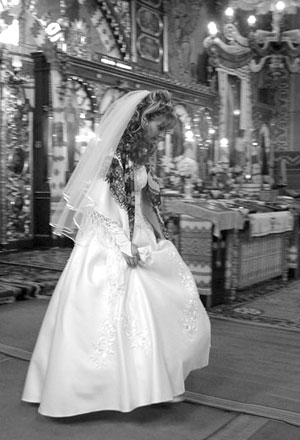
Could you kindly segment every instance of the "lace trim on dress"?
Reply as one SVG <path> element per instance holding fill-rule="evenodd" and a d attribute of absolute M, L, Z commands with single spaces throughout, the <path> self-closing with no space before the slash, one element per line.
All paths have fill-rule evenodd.
<path fill-rule="evenodd" d="M 105 244 L 110 244 L 107 254 L 106 271 L 106 277 L 107 289 L 105 289 L 105 299 L 107 307 L 107 318 L 103 324 L 98 329 L 95 339 L 92 343 L 92 348 L 91 359 L 97 368 L 104 366 L 110 357 L 116 353 L 115 344 L 118 334 L 118 330 L 126 336 L 130 343 L 130 348 L 141 350 L 146 354 L 150 352 L 152 347 L 149 332 L 147 328 L 140 329 L 138 323 L 130 310 L 130 303 L 126 304 L 125 301 L 129 301 L 126 291 L 126 283 L 127 267 L 124 259 L 116 247 L 118 240 L 118 233 L 123 238 L 123 230 L 116 223 L 109 220 L 93 210 L 88 218 L 88 223 L 86 223 L 87 233 L 93 233 L 103 241 L 103 227 L 106 232 Z M 122 309 L 127 311 L 119 315 L 118 311 Z"/>
<path fill-rule="evenodd" d="M 199 320 L 199 300 L 198 291 L 193 278 L 189 270 L 183 262 L 175 249 L 170 248 L 168 252 L 169 256 L 173 258 L 175 263 L 178 267 L 178 277 L 188 293 L 188 298 L 186 299 L 184 308 L 183 312 L 183 316 L 181 320 L 183 328 L 183 332 L 190 337 L 193 338 L 199 330 L 198 322 Z"/>
<path fill-rule="evenodd" d="M 91 208 L 92 209 L 86 210 L 84 221 L 82 223 L 77 239 L 80 244 L 80 239 L 84 240 L 92 236 L 96 238 L 102 245 L 109 249 L 118 249 L 125 241 L 129 241 L 124 230 L 115 222 L 109 219 L 101 214 L 97 211 Z"/>

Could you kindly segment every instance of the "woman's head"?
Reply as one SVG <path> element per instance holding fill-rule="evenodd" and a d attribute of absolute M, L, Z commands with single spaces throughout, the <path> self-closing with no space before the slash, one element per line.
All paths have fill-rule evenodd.
<path fill-rule="evenodd" d="M 140 115 L 141 127 L 147 132 L 147 127 L 150 122 L 159 118 L 164 120 L 165 130 L 173 128 L 176 122 L 176 117 L 173 106 L 171 100 L 169 92 L 165 90 L 156 90 L 147 95 L 137 107 L 137 111 Z"/>
<path fill-rule="evenodd" d="M 133 161 L 137 164 L 144 164 L 148 162 L 151 157 L 155 153 L 158 142 L 164 140 L 166 131 L 171 129 L 175 126 L 176 120 L 176 116 L 171 101 L 169 93 L 165 90 L 157 90 L 150 93 L 140 102 L 123 135 L 120 145 L 122 152 L 126 152 Z"/>

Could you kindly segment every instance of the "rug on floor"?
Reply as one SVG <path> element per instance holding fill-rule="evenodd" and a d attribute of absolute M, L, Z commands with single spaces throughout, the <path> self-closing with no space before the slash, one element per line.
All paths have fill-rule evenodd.
<path fill-rule="evenodd" d="M 237 294 L 237 299 L 230 304 L 222 304 L 215 307 L 211 308 L 209 312 L 210 316 L 226 318 L 249 321 L 253 323 L 262 324 L 297 330 L 300 331 L 300 316 L 299 312 L 300 306 L 300 280 L 292 280 L 284 283 L 281 279 L 275 279 L 260 285 L 252 286 L 252 288 Z"/>
<path fill-rule="evenodd" d="M 20 266 L 26 266 L 32 267 L 49 269 L 53 270 L 62 271 L 70 255 L 72 249 L 65 247 L 53 247 L 51 248 L 37 249 L 18 251 L 10 251 L 0 253 L 0 263 L 10 264 Z"/>
<path fill-rule="evenodd" d="M 17 266 L 9 264 L 4 264 L 0 263 L 0 304 L 12 302 L 28 297 L 37 297 L 41 295 L 51 295 L 58 280 L 61 272 L 52 270 L 25 266 Z"/>
<path fill-rule="evenodd" d="M 65 248 L 53 247 L 51 248 L 26 250 L 18 251 L 4 251 L 0 253 L 0 304 L 10 303 L 25 297 L 47 296 L 51 295 L 61 273 L 67 262 L 71 252 L 71 248 Z"/>

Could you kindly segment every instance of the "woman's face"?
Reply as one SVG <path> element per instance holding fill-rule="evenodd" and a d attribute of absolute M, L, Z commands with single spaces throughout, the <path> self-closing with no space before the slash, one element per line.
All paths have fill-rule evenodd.
<path fill-rule="evenodd" d="M 167 122 L 166 117 L 162 115 L 154 119 L 148 123 L 146 130 L 146 136 L 147 140 L 151 143 L 156 144 L 161 141 L 164 141 L 167 128 Z"/>
<path fill-rule="evenodd" d="M 154 120 L 149 121 L 144 129 L 144 136 L 145 140 L 144 144 L 140 145 L 135 152 L 134 162 L 137 164 L 146 164 L 149 160 L 155 153 L 158 143 L 165 140 L 166 131 L 170 123 L 166 116 L 162 115 L 153 119 Z"/>

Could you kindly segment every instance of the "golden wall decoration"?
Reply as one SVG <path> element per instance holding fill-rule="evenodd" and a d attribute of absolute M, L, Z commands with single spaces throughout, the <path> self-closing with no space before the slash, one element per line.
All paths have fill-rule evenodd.
<path fill-rule="evenodd" d="M 17 73 L 6 70 L 2 72 L 2 97 L 1 107 L 6 111 L 2 112 L 1 137 L 1 166 L 2 182 L 1 212 L 2 218 L 0 236 L 0 244 L 5 245 L 22 240 L 31 240 L 33 235 L 32 226 L 32 177 L 30 163 L 31 163 L 30 134 L 29 125 L 30 127 L 30 104 L 24 93 L 24 84 L 25 80 Z"/>

